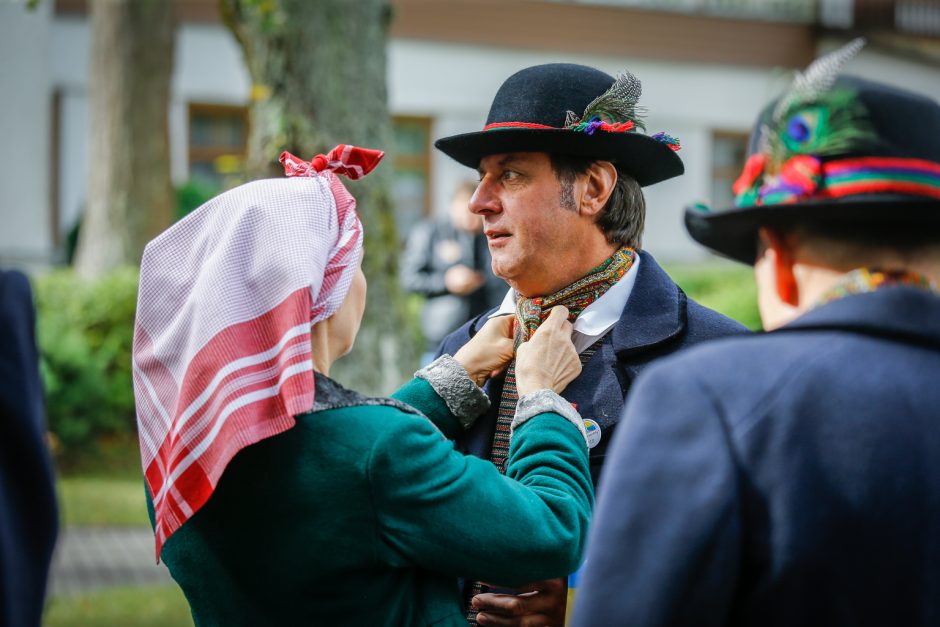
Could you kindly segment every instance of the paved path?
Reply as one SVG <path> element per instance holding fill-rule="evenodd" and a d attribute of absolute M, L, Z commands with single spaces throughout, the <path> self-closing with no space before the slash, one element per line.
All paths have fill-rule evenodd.
<path fill-rule="evenodd" d="M 87 592 L 110 586 L 123 586 L 146 585 L 172 582 L 166 567 L 155 563 L 153 532 L 147 527 L 113 528 L 90 528 L 70 527 L 60 530 L 50 577 L 48 596 L 63 595 Z"/>

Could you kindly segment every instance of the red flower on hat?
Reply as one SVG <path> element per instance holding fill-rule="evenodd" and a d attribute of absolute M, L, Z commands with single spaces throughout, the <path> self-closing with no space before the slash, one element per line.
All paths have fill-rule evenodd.
<path fill-rule="evenodd" d="M 764 171 L 767 161 L 767 156 L 762 153 L 755 153 L 748 158 L 741 174 L 733 185 L 732 190 L 736 196 L 740 195 L 744 192 L 752 187 L 757 179 Z"/>
<path fill-rule="evenodd" d="M 822 176 L 822 165 L 820 159 L 814 156 L 806 155 L 798 155 L 791 158 L 785 162 L 781 171 L 781 177 L 788 182 L 801 188 L 805 196 L 813 194 L 818 188 L 820 184 Z"/>
<path fill-rule="evenodd" d="M 798 155 L 786 160 L 778 174 L 761 186 L 759 194 L 761 204 L 790 204 L 813 196 L 820 187 L 822 180 L 822 164 L 819 158 L 809 155 Z"/>

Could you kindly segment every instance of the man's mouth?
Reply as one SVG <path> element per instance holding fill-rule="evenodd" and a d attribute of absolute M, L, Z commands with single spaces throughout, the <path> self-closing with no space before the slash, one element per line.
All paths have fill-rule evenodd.
<path fill-rule="evenodd" d="M 498 230 L 492 229 L 488 229 L 484 232 L 489 241 L 495 241 L 507 238 L 511 236 L 509 232 Z"/>

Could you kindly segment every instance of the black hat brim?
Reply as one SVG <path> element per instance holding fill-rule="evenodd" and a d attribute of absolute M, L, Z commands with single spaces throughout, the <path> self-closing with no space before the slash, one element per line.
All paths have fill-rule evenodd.
<path fill-rule="evenodd" d="M 616 133 L 597 131 L 593 135 L 562 129 L 546 129 L 510 128 L 462 134 L 439 139 L 434 146 L 460 163 L 471 168 L 477 168 L 483 157 L 495 154 L 523 152 L 541 152 L 580 156 L 613 162 L 618 168 L 634 177 L 641 186 L 647 186 L 684 174 L 684 167 L 680 158 L 667 145 L 648 136 L 634 132 Z"/>
<path fill-rule="evenodd" d="M 758 231 L 760 227 L 784 227 L 824 222 L 831 223 L 886 225 L 907 225 L 911 228 L 940 228 L 940 200 L 913 196 L 880 194 L 811 201 L 790 204 L 759 206 L 708 212 L 692 207 L 686 209 L 684 220 L 687 230 L 694 240 L 717 253 L 752 266 L 756 261 Z"/>

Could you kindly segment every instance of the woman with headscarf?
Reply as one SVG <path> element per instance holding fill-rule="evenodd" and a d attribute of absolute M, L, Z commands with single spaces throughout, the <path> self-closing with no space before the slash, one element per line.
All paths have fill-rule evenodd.
<path fill-rule="evenodd" d="M 564 575 L 578 566 L 593 500 L 583 423 L 575 410 L 557 394 L 580 370 L 563 307 L 554 312 L 529 341 L 517 348 L 516 377 L 520 395 L 506 476 L 488 462 L 456 452 L 450 439 L 487 409 L 488 401 L 479 386 L 513 357 L 512 318 L 494 318 L 454 357 L 445 355 L 423 369 L 391 398 L 368 398 L 329 379 L 330 365 L 351 347 L 362 317 L 366 287 L 361 268 L 362 230 L 353 199 L 335 174 L 361 178 L 379 162 L 380 152 L 343 146 L 306 164 L 286 153 L 281 157 L 290 178 L 251 182 L 218 196 L 151 242 L 143 256 L 134 345 L 134 380 L 143 467 L 158 552 L 185 593 L 197 625 L 466 625 L 455 578 L 464 577 L 510 584 Z"/>

